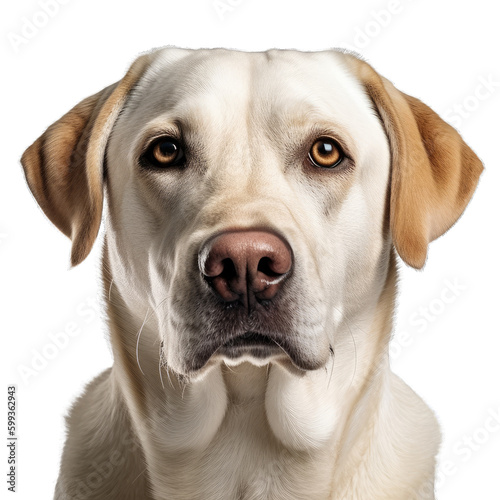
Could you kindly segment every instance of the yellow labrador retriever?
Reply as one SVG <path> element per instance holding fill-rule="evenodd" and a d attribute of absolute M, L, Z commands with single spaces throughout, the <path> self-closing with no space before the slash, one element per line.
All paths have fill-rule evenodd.
<path fill-rule="evenodd" d="M 401 92 L 357 56 L 339 51 L 308 53 L 283 49 L 252 53 L 220 49 L 192 50 L 165 48 L 138 57 L 121 81 L 80 102 L 31 145 L 21 158 L 30 189 L 49 219 L 72 240 L 71 263 L 76 266 L 88 256 L 99 230 L 106 192 L 106 230 L 102 258 L 103 288 L 115 365 L 92 381 L 72 408 L 55 499 L 256 500 L 376 500 L 431 499 L 440 434 L 434 414 L 410 388 L 390 371 L 388 351 L 397 282 L 396 253 L 410 266 L 420 269 L 425 263 L 428 244 L 448 230 L 462 214 L 474 191 L 483 165 L 457 132 L 420 101 Z"/>

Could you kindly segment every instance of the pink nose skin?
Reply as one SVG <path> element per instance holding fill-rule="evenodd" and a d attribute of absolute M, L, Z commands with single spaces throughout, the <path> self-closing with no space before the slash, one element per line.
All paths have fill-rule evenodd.
<path fill-rule="evenodd" d="M 254 305 L 256 300 L 271 300 L 276 294 L 292 267 L 292 255 L 289 245 L 279 237 L 269 232 L 254 230 L 256 231 L 236 231 L 224 233 L 212 240 L 209 244 L 208 249 L 202 250 L 201 255 L 206 255 L 206 260 L 200 259 L 200 270 L 209 283 L 221 298 L 227 302 L 233 302 L 238 300 L 250 310 Z"/>

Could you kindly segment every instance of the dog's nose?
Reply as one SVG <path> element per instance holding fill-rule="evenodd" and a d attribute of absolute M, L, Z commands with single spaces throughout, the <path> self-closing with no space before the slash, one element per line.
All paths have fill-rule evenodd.
<path fill-rule="evenodd" d="M 200 253 L 200 269 L 205 278 L 222 299 L 227 302 L 239 301 L 250 310 L 256 299 L 269 300 L 273 298 L 292 268 L 292 253 L 289 245 L 279 237 L 269 232 L 248 230 L 227 232 L 215 237 Z"/>

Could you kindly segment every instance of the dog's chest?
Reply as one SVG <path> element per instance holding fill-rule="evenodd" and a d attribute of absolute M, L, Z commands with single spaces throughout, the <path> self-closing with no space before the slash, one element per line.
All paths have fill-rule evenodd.
<path fill-rule="evenodd" d="M 331 476 L 331 463 L 326 453 L 313 453 L 309 451 L 292 451 L 282 447 L 273 435 L 266 423 L 263 407 L 252 407 L 240 406 L 230 410 L 216 439 L 200 456 L 186 457 L 164 464 L 163 470 L 169 470 L 170 480 L 155 485 L 157 497 L 179 500 L 322 500 L 328 499 Z"/>

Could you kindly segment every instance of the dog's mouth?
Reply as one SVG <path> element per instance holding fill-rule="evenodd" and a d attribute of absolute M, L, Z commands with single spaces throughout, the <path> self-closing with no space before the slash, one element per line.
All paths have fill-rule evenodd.
<path fill-rule="evenodd" d="M 276 342 L 266 335 L 261 334 L 257 332 L 248 331 L 243 334 L 230 340 L 223 345 L 223 347 L 232 347 L 265 346 L 277 346 Z"/>
<path fill-rule="evenodd" d="M 203 369 L 206 365 L 213 366 L 221 361 L 236 364 L 246 361 L 262 366 L 271 362 L 275 362 L 290 369 L 295 373 L 318 369 L 326 364 L 328 357 L 320 355 L 316 356 L 310 356 L 308 351 L 301 349 L 300 344 L 275 331 L 267 332 L 248 330 L 225 339 L 222 343 L 208 342 L 196 351 L 193 352 L 194 356 L 187 359 L 185 372 L 193 374 Z"/>
<path fill-rule="evenodd" d="M 273 340 L 270 336 L 253 331 L 248 331 L 240 335 L 229 340 L 225 343 L 217 350 L 217 354 L 223 355 L 229 358 L 234 359 L 247 354 L 262 359 L 278 354 L 283 354 L 283 351 L 275 340 Z"/>

